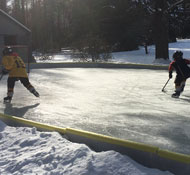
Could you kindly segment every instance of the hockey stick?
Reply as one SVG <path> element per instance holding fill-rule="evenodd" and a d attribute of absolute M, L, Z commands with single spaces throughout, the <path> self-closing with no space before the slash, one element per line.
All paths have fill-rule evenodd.
<path fill-rule="evenodd" d="M 162 92 L 165 92 L 165 90 L 164 90 L 170 79 L 171 78 L 169 78 L 162 89 Z"/>

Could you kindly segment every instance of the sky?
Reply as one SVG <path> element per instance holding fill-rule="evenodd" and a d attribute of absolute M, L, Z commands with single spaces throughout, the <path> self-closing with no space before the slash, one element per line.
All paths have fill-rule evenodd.
<path fill-rule="evenodd" d="M 123 155 L 114 151 L 106 151 L 97 153 L 92 150 L 83 144 L 73 143 L 64 138 L 59 134 L 55 132 L 40 132 L 35 129 L 37 128 L 19 127 L 12 127 L 8 126 L 0 120 L 0 174 L 4 175 L 15 174 L 13 175 L 28 174 L 36 174 L 57 175 L 61 174 L 68 175 L 73 175 L 77 174 L 82 175 L 144 175 L 170 175 L 173 173 L 167 172 L 163 172 L 157 169 L 153 169 L 142 166 L 125 155 Z M 113 62 L 126 63 L 136 63 L 151 64 L 155 62 L 154 57 L 154 46 L 150 46 L 148 55 L 145 54 L 143 48 L 136 51 L 113 53 Z M 190 58 L 190 40 L 180 40 L 176 43 L 170 43 L 170 59 L 175 50 L 180 50 L 184 52 L 184 57 Z M 69 55 L 65 56 L 62 54 L 54 56 L 54 62 L 71 61 Z"/>

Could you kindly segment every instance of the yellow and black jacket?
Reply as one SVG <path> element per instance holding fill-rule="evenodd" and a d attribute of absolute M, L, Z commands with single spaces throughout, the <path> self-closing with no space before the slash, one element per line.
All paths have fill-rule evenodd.
<path fill-rule="evenodd" d="M 9 77 L 28 77 L 27 75 L 25 63 L 23 61 L 18 55 L 17 53 L 11 53 L 13 54 L 3 56 L 2 60 L 2 64 L 5 69 L 9 71 Z"/>

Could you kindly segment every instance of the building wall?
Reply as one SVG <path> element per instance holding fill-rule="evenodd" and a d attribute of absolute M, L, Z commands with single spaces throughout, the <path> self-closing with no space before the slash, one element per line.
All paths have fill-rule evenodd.
<path fill-rule="evenodd" d="M 31 33 L 30 31 L 15 20 L 8 16 L 0 12 L 0 19 L 1 23 L 0 28 L 0 61 L 1 63 L 2 55 L 2 51 L 5 45 L 17 45 L 16 48 L 13 48 L 15 52 L 16 52 L 21 56 L 24 61 L 24 62 L 28 62 L 28 59 L 31 59 L 31 50 L 30 45 L 31 37 Z M 7 37 L 8 36 L 14 36 L 14 41 L 10 42 L 10 44 L 5 43 L 5 37 Z M 23 47 L 21 46 L 25 45 L 25 47 Z M 26 47 L 27 45 L 28 47 L 28 48 Z M 20 45 L 21 47 L 19 47 Z"/>
<path fill-rule="evenodd" d="M 0 13 L 0 19 L 1 23 L 0 30 L 0 34 L 8 34 L 13 35 L 11 34 L 17 35 L 21 35 L 19 34 L 25 35 L 26 33 L 26 36 L 29 32 L 22 27 L 22 26 L 18 24 L 13 20 L 10 18 L 9 18 L 3 14 Z"/>

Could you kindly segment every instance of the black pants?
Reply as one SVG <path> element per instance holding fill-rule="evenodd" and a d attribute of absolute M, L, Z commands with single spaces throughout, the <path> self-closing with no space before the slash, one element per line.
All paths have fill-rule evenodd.
<path fill-rule="evenodd" d="M 174 82 L 176 85 L 176 86 L 180 86 L 183 81 L 185 82 L 187 78 L 185 78 L 179 75 L 177 75 Z"/>
<path fill-rule="evenodd" d="M 8 88 L 8 92 L 13 92 L 16 80 L 17 81 L 19 81 L 28 89 L 32 87 L 33 87 L 30 83 L 28 78 L 26 77 L 27 78 L 23 77 L 8 77 L 7 84 Z"/>

